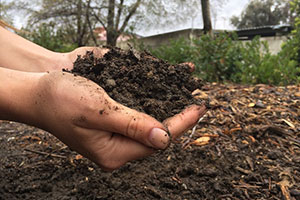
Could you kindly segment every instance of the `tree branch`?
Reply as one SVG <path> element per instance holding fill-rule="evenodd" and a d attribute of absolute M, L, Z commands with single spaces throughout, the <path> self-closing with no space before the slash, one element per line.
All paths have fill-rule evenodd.
<path fill-rule="evenodd" d="M 115 11 L 114 13 L 115 5 L 115 0 L 109 0 L 109 6 L 107 18 L 107 28 L 109 29 L 113 29 L 114 27 L 114 21 Z"/>
<path fill-rule="evenodd" d="M 86 12 L 86 19 L 89 27 L 90 33 L 91 36 L 93 40 L 95 45 L 98 46 L 98 44 L 96 38 L 94 34 L 93 29 L 91 25 L 90 19 L 89 15 L 90 17 L 90 12 L 88 11 L 92 8 L 90 8 L 90 4 L 91 0 L 89 0 L 87 1 Z"/>
<path fill-rule="evenodd" d="M 134 14 L 139 6 L 141 2 L 141 0 L 137 0 L 135 4 L 134 4 L 129 12 L 129 13 L 126 17 L 121 28 L 120 27 L 120 32 L 124 32 L 125 29 L 128 23 L 128 22 L 130 19 Z"/>
<path fill-rule="evenodd" d="M 100 24 L 106 29 L 107 29 L 107 27 L 103 21 L 104 20 L 101 20 L 98 16 L 98 14 L 97 16 L 94 12 L 93 15 Z"/>
<path fill-rule="evenodd" d="M 120 0 L 120 3 L 118 7 L 120 7 L 118 9 L 118 13 L 116 19 L 115 29 L 118 30 L 121 16 L 123 9 L 124 0 Z"/>

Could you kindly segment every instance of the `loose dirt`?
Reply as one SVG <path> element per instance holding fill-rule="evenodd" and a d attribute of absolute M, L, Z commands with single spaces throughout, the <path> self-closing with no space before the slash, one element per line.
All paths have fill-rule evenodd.
<path fill-rule="evenodd" d="M 209 102 L 211 108 L 198 125 L 194 135 L 190 138 L 190 131 L 170 145 L 168 149 L 153 156 L 128 163 L 120 169 L 110 173 L 102 171 L 99 167 L 74 152 L 50 134 L 39 129 L 22 124 L 4 121 L 0 121 L 0 200 L 15 199 L 104 199 L 168 199 L 172 200 L 193 199 L 253 199 L 296 200 L 300 199 L 300 85 L 281 87 L 275 87 L 267 85 L 244 86 L 240 85 L 226 85 L 211 83 L 205 83 L 197 92 L 197 98 Z M 115 78 L 110 75 L 105 80 L 111 91 L 115 90 L 114 85 L 123 85 Z M 125 75 L 132 77 L 130 70 L 125 67 Z M 148 63 L 155 65 L 155 58 L 150 57 Z M 147 75 L 141 75 L 140 81 L 147 80 Z M 176 72 L 180 68 L 167 66 L 165 70 L 169 67 Z M 139 56 L 131 55 L 135 60 L 139 63 Z M 94 59 L 87 57 L 88 61 L 95 62 Z M 190 91 L 195 88 L 187 88 L 190 84 L 185 88 Z M 175 78 L 170 84 L 177 81 Z M 169 116 L 165 115 L 161 120 Z"/>
<path fill-rule="evenodd" d="M 109 52 L 105 54 L 103 58 L 95 58 L 93 52 L 89 52 L 84 56 L 77 59 L 74 64 L 74 68 L 70 72 L 87 78 L 99 84 L 109 95 L 113 99 L 126 106 L 148 114 L 161 121 L 180 112 L 187 106 L 193 104 L 200 104 L 203 102 L 192 97 L 192 91 L 202 86 L 202 81 L 193 77 L 189 65 L 172 65 L 160 59 L 154 57 L 146 52 L 138 52 L 132 49 L 127 51 L 116 48 L 112 48 Z"/>

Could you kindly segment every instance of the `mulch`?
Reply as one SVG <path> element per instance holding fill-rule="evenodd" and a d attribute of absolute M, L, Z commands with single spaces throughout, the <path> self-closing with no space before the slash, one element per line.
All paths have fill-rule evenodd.
<path fill-rule="evenodd" d="M 255 199 L 280 199 L 293 200 L 300 199 L 300 85 L 281 87 L 262 85 L 247 86 L 243 85 L 207 83 L 193 94 L 198 98 L 208 101 L 211 108 L 199 122 L 194 130 L 190 130 L 175 142 L 165 151 L 161 151 L 150 157 L 140 160 L 131 162 L 111 173 L 103 171 L 94 164 L 71 150 L 50 134 L 39 129 L 22 124 L 4 121 L 0 121 L 0 199 L 126 199 Z"/>

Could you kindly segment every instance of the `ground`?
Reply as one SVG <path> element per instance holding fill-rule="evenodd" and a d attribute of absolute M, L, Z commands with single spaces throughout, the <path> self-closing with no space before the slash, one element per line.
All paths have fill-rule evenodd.
<path fill-rule="evenodd" d="M 131 162 L 113 172 L 105 172 L 94 164 L 72 151 L 50 134 L 39 129 L 22 124 L 4 121 L 0 121 L 0 199 L 114 199 L 229 199 L 300 199 L 300 86 L 275 87 L 266 85 L 244 86 L 236 85 L 207 84 L 197 92 L 197 98 L 210 99 L 211 108 L 197 126 L 195 132 L 189 131 L 170 146 L 167 150 L 158 152 L 153 156 L 140 160 Z"/>

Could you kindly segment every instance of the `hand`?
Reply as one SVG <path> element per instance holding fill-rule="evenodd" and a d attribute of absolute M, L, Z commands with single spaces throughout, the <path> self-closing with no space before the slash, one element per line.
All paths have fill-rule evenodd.
<path fill-rule="evenodd" d="M 70 70 L 73 68 L 73 64 L 76 60 L 78 56 L 82 56 L 86 55 L 86 52 L 89 51 L 93 51 L 95 57 L 100 58 L 104 56 L 104 54 L 108 52 L 109 50 L 109 49 L 97 47 L 79 47 L 72 51 L 67 53 L 58 53 L 55 55 L 59 58 L 57 59 L 53 59 L 53 66 L 57 66 L 51 70 L 49 71 L 55 70 L 59 70 L 66 69 Z"/>
<path fill-rule="evenodd" d="M 104 90 L 93 82 L 84 78 L 67 73 L 57 72 L 48 73 L 41 77 L 36 92 L 34 111 L 37 117 L 34 125 L 50 132 L 74 150 L 93 161 L 104 169 L 111 170 L 118 168 L 128 161 L 144 157 L 154 153 L 156 149 L 163 149 L 167 147 L 170 139 L 167 133 L 164 125 L 148 115 L 126 107 L 116 102 L 108 96 Z M 193 105 L 189 107 L 179 114 L 167 119 L 165 123 L 173 139 L 179 136 L 186 130 L 193 126 L 197 121 L 205 112 L 205 107 Z"/>

